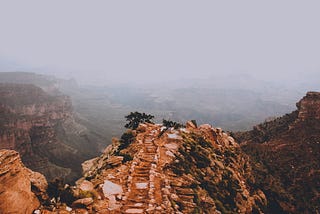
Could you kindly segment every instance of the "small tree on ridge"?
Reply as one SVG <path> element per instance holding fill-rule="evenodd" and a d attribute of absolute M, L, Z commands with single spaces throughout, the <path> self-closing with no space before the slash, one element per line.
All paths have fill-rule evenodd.
<path fill-rule="evenodd" d="M 125 126 L 125 128 L 129 128 L 134 129 L 138 128 L 139 124 L 142 123 L 153 123 L 152 120 L 154 117 L 153 115 L 142 113 L 135 111 L 137 112 L 132 112 L 128 115 L 126 116 L 125 117 L 128 122 Z"/>

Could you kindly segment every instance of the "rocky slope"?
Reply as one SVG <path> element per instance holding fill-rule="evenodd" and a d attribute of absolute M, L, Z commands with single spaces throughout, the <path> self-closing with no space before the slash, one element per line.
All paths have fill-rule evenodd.
<path fill-rule="evenodd" d="M 40 202 L 46 200 L 47 196 L 46 196 L 45 192 L 47 188 L 47 183 L 45 177 L 39 173 L 31 171 L 23 165 L 20 158 L 18 153 L 12 150 L 0 150 L 0 213 L 31 213 L 40 206 Z"/>
<path fill-rule="evenodd" d="M 264 193 L 254 186 L 255 181 L 252 175 L 249 161 L 247 156 L 241 153 L 239 145 L 229 136 L 220 129 L 213 128 L 209 125 L 203 125 L 198 128 L 189 121 L 186 128 L 176 129 L 167 129 L 161 125 L 149 124 L 140 124 L 137 130 L 124 133 L 120 140 L 114 139 L 113 145 L 109 146 L 101 156 L 83 163 L 84 177 L 77 181 L 77 187 L 65 190 L 64 194 L 60 194 L 61 200 L 67 200 L 69 197 L 62 197 L 66 192 L 71 191 L 74 199 L 68 202 L 77 212 L 102 213 L 261 213 L 267 202 Z"/>
<path fill-rule="evenodd" d="M 70 181 L 81 175 L 81 163 L 85 160 L 99 154 L 97 146 L 95 143 L 95 136 L 91 135 L 86 128 L 76 122 L 73 115 L 71 102 L 69 98 L 63 95 L 57 96 L 50 95 L 46 93 L 41 89 L 33 85 L 17 84 L 8 84 L 0 83 L 0 148 L 7 149 L 12 149 L 18 151 L 27 167 L 44 174 L 50 180 L 57 177 L 61 177 Z"/>
<path fill-rule="evenodd" d="M 242 133 L 238 133 L 234 135 L 241 144 L 242 149 L 251 157 L 257 183 L 264 191 L 269 201 L 267 213 L 317 213 L 320 209 L 320 138 L 320 93 L 316 92 L 308 92 L 306 96 L 297 103 L 297 110 L 280 118 L 258 125 L 251 131 Z"/>

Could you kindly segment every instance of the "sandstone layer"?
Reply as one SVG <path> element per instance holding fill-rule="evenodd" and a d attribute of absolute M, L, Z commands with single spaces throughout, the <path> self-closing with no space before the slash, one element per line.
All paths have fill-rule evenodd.
<path fill-rule="evenodd" d="M 45 191 L 47 187 L 47 183 L 43 175 L 39 173 L 31 171 L 22 164 L 20 157 L 18 153 L 12 150 L 0 150 L 0 190 L 1 188 L 0 197 L 0 209 L 1 213 L 31 213 L 40 206 L 40 202 L 37 197 L 37 194 L 40 199 L 45 199 L 46 197 Z M 32 192 L 32 189 L 36 190 L 36 193 Z"/>
<path fill-rule="evenodd" d="M 71 102 L 67 96 L 61 95 L 49 95 L 41 89 L 33 85 L 17 84 L 0 84 L 0 148 L 5 149 L 12 149 L 19 152 L 25 165 L 33 170 L 43 173 L 49 180 L 58 177 L 66 179 L 70 181 L 81 175 L 81 162 L 100 153 L 99 152 L 96 144 L 85 127 L 76 122 L 73 114 Z"/>

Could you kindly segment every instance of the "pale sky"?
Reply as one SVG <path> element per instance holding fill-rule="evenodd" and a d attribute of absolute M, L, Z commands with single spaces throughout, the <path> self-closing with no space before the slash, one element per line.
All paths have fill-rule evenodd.
<path fill-rule="evenodd" d="M 26 1 L 0 0 L 0 71 L 21 70 L 43 72 L 49 72 L 68 77 L 74 77 L 79 81 L 93 83 L 136 81 L 158 81 L 166 79 L 190 78 L 201 77 L 205 78 L 223 72 L 231 74 L 242 72 L 268 79 L 289 77 L 300 78 L 313 73 L 320 74 L 320 1 L 271 0 L 265 1 L 252 0 L 232 1 L 175 1 L 112 1 L 52 0 Z"/>

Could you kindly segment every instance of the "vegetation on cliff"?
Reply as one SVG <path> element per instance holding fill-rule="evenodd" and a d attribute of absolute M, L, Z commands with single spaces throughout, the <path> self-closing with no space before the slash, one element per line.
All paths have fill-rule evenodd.
<path fill-rule="evenodd" d="M 252 131 L 234 134 L 241 144 L 242 150 L 250 156 L 256 183 L 266 194 L 268 201 L 267 213 L 316 213 L 320 207 L 319 199 L 320 179 L 320 161 L 319 163 L 320 152 L 320 93 L 310 92 L 302 100 L 297 103 L 298 110 L 277 119 L 256 126 Z"/>

